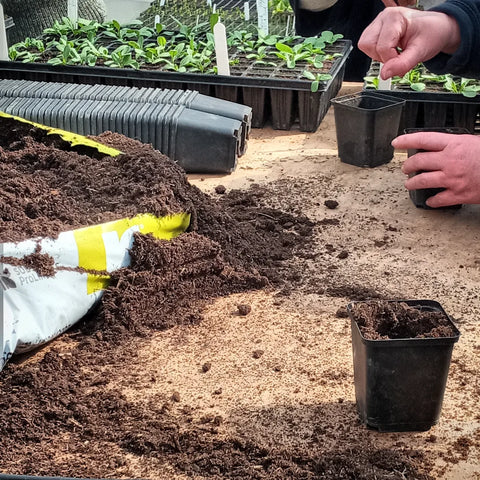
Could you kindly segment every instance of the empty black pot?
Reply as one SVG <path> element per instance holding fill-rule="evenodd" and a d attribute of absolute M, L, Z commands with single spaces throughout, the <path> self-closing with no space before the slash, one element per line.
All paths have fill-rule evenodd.
<path fill-rule="evenodd" d="M 390 96 L 364 91 L 336 98 L 331 100 L 334 106 L 334 113 L 339 157 L 342 162 L 361 167 L 373 167 L 387 163 L 393 158 L 394 152 L 391 142 L 397 135 L 403 108 L 405 100 Z"/>

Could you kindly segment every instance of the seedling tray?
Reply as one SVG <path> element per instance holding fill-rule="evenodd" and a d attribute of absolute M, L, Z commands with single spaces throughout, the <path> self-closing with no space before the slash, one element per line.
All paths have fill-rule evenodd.
<path fill-rule="evenodd" d="M 329 102 L 339 91 L 343 78 L 346 60 L 352 48 L 350 40 L 339 40 L 333 45 L 329 46 L 328 53 L 338 53 L 342 56 L 334 58 L 328 71 L 332 78 L 320 84 L 317 92 L 311 92 L 311 82 L 303 77 L 304 68 L 288 69 L 280 65 L 260 71 L 254 68 L 254 62 L 239 58 L 238 68 L 232 68 L 230 76 L 194 73 L 186 73 L 101 67 L 65 66 L 56 66 L 44 63 L 28 63 L 0 61 L 0 78 L 73 83 L 102 84 L 157 88 L 190 89 L 200 86 L 204 87 L 202 93 L 252 107 L 252 127 L 261 128 L 270 119 L 274 128 L 289 130 L 298 118 L 300 131 L 315 131 L 329 108 Z"/>
<path fill-rule="evenodd" d="M 178 21 L 185 25 L 196 25 L 203 22 L 208 25 L 210 16 L 213 10 L 207 4 L 205 0 L 198 1 L 186 0 L 167 0 L 164 6 L 160 7 L 158 2 L 154 2 L 140 14 L 139 18 L 148 25 L 152 24 L 156 15 L 160 16 L 160 22 L 166 29 L 178 28 Z M 211 5 L 215 4 L 216 10 L 222 21 L 230 31 L 241 30 L 256 28 L 258 21 L 257 0 L 212 0 Z M 273 13 L 269 7 L 269 34 L 295 35 L 295 24 L 293 11 Z M 245 19 L 244 3 L 249 3 L 249 20 Z M 181 6 L 188 2 L 188 6 L 183 12 Z"/>
<path fill-rule="evenodd" d="M 435 128 L 452 127 L 465 128 L 476 134 L 480 134 L 480 94 L 470 99 L 461 94 L 444 91 L 439 91 L 439 84 L 433 83 L 430 87 L 433 91 L 428 91 L 429 85 L 426 90 L 419 92 L 411 89 L 405 85 L 393 84 L 391 90 L 374 90 L 364 85 L 364 90 L 372 93 L 385 94 L 397 97 L 406 100 L 406 104 L 403 113 L 398 132 L 401 135 L 406 128 Z M 373 62 L 368 76 L 378 76 L 379 68 L 378 63 Z"/>

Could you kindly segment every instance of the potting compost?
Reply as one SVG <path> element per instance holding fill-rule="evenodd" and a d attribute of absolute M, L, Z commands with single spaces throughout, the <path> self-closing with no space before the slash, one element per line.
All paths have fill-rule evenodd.
<path fill-rule="evenodd" d="M 354 304 L 352 310 L 353 317 L 357 324 L 364 338 L 373 339 L 428 338 L 443 337 L 454 337 L 456 333 L 448 319 L 443 312 L 437 311 L 422 311 L 403 302 L 372 301 Z"/>
<path fill-rule="evenodd" d="M 0 242 L 15 241 L 14 246 L 3 243 L 4 278 L 11 283 L 5 294 L 3 343 L 5 363 L 12 353 L 22 351 L 51 339 L 73 324 L 93 307 L 109 281 L 108 274 L 113 272 L 112 285 L 120 283 L 115 271 L 130 265 L 148 273 L 133 275 L 135 284 L 142 283 L 145 289 L 144 305 L 139 292 L 133 292 L 132 302 L 115 302 L 108 293 L 105 300 L 113 311 L 104 310 L 104 314 L 115 324 L 120 317 L 130 321 L 135 309 L 140 309 L 143 322 L 148 322 L 148 306 L 160 292 L 178 283 L 186 285 L 176 288 L 171 301 L 176 303 L 182 287 L 186 296 L 192 293 L 191 281 L 207 296 L 266 285 L 270 281 L 251 263 L 262 250 L 258 248 L 256 254 L 244 256 L 246 235 L 236 233 L 236 226 L 222 216 L 199 190 L 189 184 L 182 170 L 167 158 L 151 148 L 141 144 L 137 147 L 126 146 L 126 153 L 117 157 L 95 152 L 98 158 L 80 154 L 89 147 L 79 144 L 79 154 L 66 142 L 34 125 L 3 117 L 2 155 L 3 179 L 2 227 Z M 277 226 L 272 223 L 268 228 L 275 230 L 279 247 L 275 255 L 290 255 L 292 232 L 284 232 L 281 225 L 291 219 L 286 214 Z M 128 260 L 123 257 L 131 245 L 130 239 L 137 227 L 141 232 L 148 223 L 154 223 L 151 230 L 157 238 L 138 238 Z M 57 236 L 61 246 L 51 254 L 57 257 L 57 268 L 52 271 L 52 262 L 41 248 L 51 248 Z M 164 245 L 158 239 L 170 239 L 183 232 L 191 219 L 190 233 L 172 244 Z M 85 281 L 78 284 L 70 275 L 74 269 L 87 269 Z M 65 266 L 61 248 L 67 251 L 65 256 L 78 256 L 78 262 Z M 215 228 L 214 242 L 200 234 L 208 232 L 207 223 Z M 121 269 L 122 285 L 126 289 L 131 274 Z M 93 224 L 102 224 L 100 233 L 90 229 L 75 230 Z M 48 294 L 48 289 L 59 289 L 53 306 Z M 302 233 L 307 235 L 313 225 L 305 218 L 300 220 L 306 227 Z M 167 322 L 163 314 L 152 319 L 157 326 Z M 227 238 L 229 250 L 233 247 L 235 251 L 222 253 L 221 245 Z M 73 230 L 74 243 L 64 239 L 65 232 Z M 112 260 L 115 244 L 120 251 L 120 259 Z M 31 237 L 36 243 L 34 252 L 28 252 Z M 6 254 L 9 250 L 21 252 L 14 258 Z M 26 268 L 34 266 L 38 263 L 37 275 Z M 74 294 L 83 288 L 85 292 L 80 299 Z M 103 243 L 100 253 L 95 249 L 98 242 Z M 207 277 L 214 284 L 208 287 L 205 283 Z M 43 278 L 55 274 L 53 281 Z M 70 291 L 66 286 L 70 282 L 74 285 Z M 18 298 L 8 301 L 18 291 Z M 48 237 L 44 243 L 37 237 Z M 73 318 L 65 310 L 74 311 Z M 253 229 L 247 225 L 240 228 Z"/>

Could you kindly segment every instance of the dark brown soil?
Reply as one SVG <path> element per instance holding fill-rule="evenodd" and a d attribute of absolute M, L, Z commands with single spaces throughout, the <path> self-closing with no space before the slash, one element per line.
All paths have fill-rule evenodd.
<path fill-rule="evenodd" d="M 251 289 L 280 287 L 284 295 L 303 282 L 302 271 L 292 271 L 291 258 L 309 258 L 308 249 L 314 223 L 300 213 L 290 213 L 269 207 L 269 188 L 254 186 L 247 191 L 231 191 L 214 200 L 189 184 L 183 172 L 165 157 L 147 146 L 113 133 L 103 134 L 99 140 L 126 152 L 118 158 L 93 158 L 39 142 L 38 132 L 23 132 L 12 142 L 4 142 L 0 151 L 0 240 L 16 241 L 34 236 L 56 235 L 61 231 L 145 212 L 161 215 L 185 210 L 193 214 L 190 231 L 169 242 L 137 234 L 129 267 L 114 273 L 99 307 L 62 338 L 62 348 L 53 343 L 44 355 L 30 361 L 26 358 L 12 359 L 0 376 L 0 430 L 2 438 L 0 469 L 4 473 L 98 478 L 137 477 L 139 472 L 150 472 L 148 478 L 168 478 L 168 473 L 196 478 L 229 479 L 388 479 L 401 478 L 430 479 L 430 462 L 421 453 L 403 447 L 393 451 L 376 448 L 366 433 L 354 438 L 350 430 L 358 421 L 352 404 L 350 423 L 339 426 L 334 418 L 320 425 L 307 448 L 267 448 L 241 436 L 219 434 L 222 417 L 206 414 L 196 423 L 187 404 L 180 413 L 170 408 L 182 400 L 179 392 L 160 394 L 153 400 L 131 402 L 121 390 L 123 369 L 135 362 L 144 339 L 165 328 L 201 322 L 203 306 L 214 298 Z M 380 295 L 372 290 L 339 285 L 306 285 L 304 289 L 330 291 L 332 296 L 343 295 L 365 299 Z M 216 366 L 209 361 L 203 363 L 202 372 L 208 376 Z M 264 357 L 263 350 L 252 348 L 251 354 L 259 363 Z M 326 449 L 325 439 L 336 442 L 339 447 Z M 316 418 L 329 417 L 319 406 Z M 244 316 L 251 310 L 241 307 L 237 313 Z M 268 410 L 261 415 L 269 419 Z M 155 383 L 155 377 L 144 381 Z"/>
<path fill-rule="evenodd" d="M 359 302 L 351 305 L 351 313 L 364 338 L 373 340 L 384 339 L 421 338 L 454 337 L 458 334 L 447 316 L 441 311 L 435 311 L 412 307 L 404 302 L 390 302 L 378 300 L 380 301 Z"/>

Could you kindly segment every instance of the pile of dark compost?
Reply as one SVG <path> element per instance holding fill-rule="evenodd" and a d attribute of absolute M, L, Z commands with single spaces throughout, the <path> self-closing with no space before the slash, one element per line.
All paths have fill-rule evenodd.
<path fill-rule="evenodd" d="M 97 139 L 125 152 L 117 157 L 93 156 L 71 151 L 66 144 L 45 141 L 40 132 L 29 127 L 10 140 L 4 132 L 0 154 L 0 241 L 5 242 L 47 235 L 55 237 L 59 232 L 143 213 L 158 215 L 187 211 L 193 216 L 188 232 L 168 242 L 148 236 L 136 235 L 129 267 L 115 272 L 98 308 L 60 339 L 32 358 L 15 358 L 5 367 L 0 380 L 0 430 L 2 437 L 1 472 L 17 474 L 101 478 L 147 477 L 152 479 L 181 477 L 223 479 L 406 478 L 429 479 L 429 463 L 419 452 L 401 449 L 396 452 L 374 448 L 366 432 L 355 438 L 351 430 L 358 422 L 352 407 L 351 425 L 337 425 L 335 418 L 308 448 L 269 449 L 239 437 L 219 435 L 222 418 L 207 419 L 200 424 L 192 421 L 192 413 L 187 404 L 180 412 L 171 410 L 175 400 L 161 394 L 153 400 L 131 402 L 120 389 L 129 364 L 135 362 L 143 343 L 157 331 L 184 324 L 191 325 L 201 321 L 203 305 L 219 296 L 259 288 L 284 287 L 289 281 L 303 277 L 301 271 L 292 273 L 289 261 L 300 251 L 308 250 L 314 225 L 307 217 L 268 207 L 269 188 L 254 186 L 247 191 L 232 191 L 213 199 L 190 184 L 180 168 L 149 146 L 108 132 Z M 325 434 L 335 438 L 339 448 L 326 452 L 322 438 Z"/>

